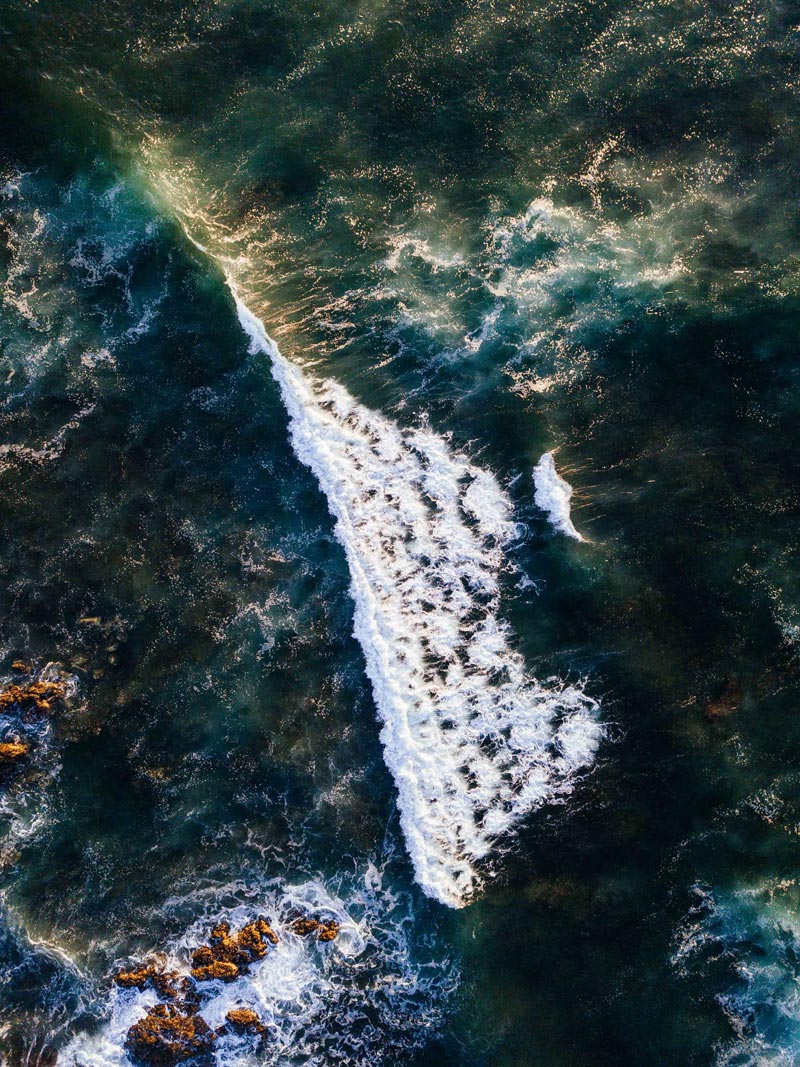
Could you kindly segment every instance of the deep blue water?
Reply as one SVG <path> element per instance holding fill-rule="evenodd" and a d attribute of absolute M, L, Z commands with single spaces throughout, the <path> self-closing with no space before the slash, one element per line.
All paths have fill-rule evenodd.
<path fill-rule="evenodd" d="M 235 984 L 207 984 L 200 1013 L 216 1028 L 232 1005 L 253 1007 L 270 1037 L 220 1037 L 210 1063 L 438 1067 L 790 1065 L 800 1062 L 800 917 L 796 866 L 800 807 L 798 505 L 800 228 L 796 206 L 800 66 L 798 9 L 778 3 L 308 3 L 7 0 L 0 12 L 0 383 L 0 683 L 50 679 L 65 688 L 47 716 L 13 705 L 0 712 L 0 739 L 31 746 L 0 778 L 0 1060 L 4 1067 L 131 1067 L 124 1036 L 156 997 L 114 985 L 118 970 L 161 953 L 181 972 L 213 924 L 271 915 L 280 946 Z M 339 920 L 341 936 L 326 946 L 291 933 L 296 910 Z"/>

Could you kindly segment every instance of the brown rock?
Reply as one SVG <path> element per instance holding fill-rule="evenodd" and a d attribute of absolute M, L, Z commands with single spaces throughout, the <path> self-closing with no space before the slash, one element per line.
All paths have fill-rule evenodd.
<path fill-rule="evenodd" d="M 332 941 L 338 936 L 340 925 L 336 920 L 321 921 L 305 917 L 299 917 L 293 921 L 292 926 L 293 931 L 300 936 L 305 937 L 312 933 L 316 932 L 318 940 L 325 942 Z"/>
<path fill-rule="evenodd" d="M 15 684 L 8 685 L 0 694 L 0 710 L 7 710 L 16 706 L 24 710 L 49 711 L 53 701 L 65 697 L 66 687 L 62 682 L 37 681 L 22 686 Z"/>
<path fill-rule="evenodd" d="M 279 940 L 277 935 L 271 927 L 269 921 L 263 917 L 258 919 L 255 925 L 260 934 L 268 939 L 273 945 L 277 945 Z"/>
<path fill-rule="evenodd" d="M 147 1015 L 128 1030 L 125 1047 L 132 1057 L 142 1063 L 165 1067 L 193 1058 L 210 1051 L 216 1036 L 199 1014 L 186 1014 L 173 1005 L 159 1004 L 150 1009 Z"/>
<path fill-rule="evenodd" d="M 28 744 L 20 742 L 5 742 L 0 744 L 0 765 L 9 764 L 13 763 L 17 761 L 28 754 L 30 749 Z"/>
<path fill-rule="evenodd" d="M 320 924 L 317 920 L 300 917 L 292 922 L 292 930 L 297 934 L 304 937 L 314 932 L 318 929 Z"/>
<path fill-rule="evenodd" d="M 339 933 L 340 925 L 336 920 L 330 920 L 319 925 L 318 940 L 324 942 L 328 942 L 336 939 Z"/>
<path fill-rule="evenodd" d="M 201 1000 L 195 981 L 190 977 L 184 977 L 179 984 L 179 990 L 181 1001 L 181 1006 L 185 1013 L 190 1014 L 198 1011 L 200 1006 Z"/>
<path fill-rule="evenodd" d="M 164 971 L 162 972 L 156 972 L 151 978 L 151 982 L 153 987 L 162 998 L 167 999 L 174 999 L 178 994 L 178 982 L 180 977 L 178 973 L 173 971 Z"/>
<path fill-rule="evenodd" d="M 234 981 L 240 974 L 239 968 L 235 963 L 222 960 L 215 960 L 207 965 L 192 968 L 191 975 L 198 981 L 205 981 L 217 979 L 224 981 Z"/>
<path fill-rule="evenodd" d="M 209 938 L 212 942 L 218 942 L 222 941 L 228 937 L 230 933 L 230 925 L 225 921 L 223 921 L 212 928 Z"/>
<path fill-rule="evenodd" d="M 192 952 L 192 974 L 199 982 L 216 978 L 228 981 L 245 972 L 252 963 L 266 955 L 270 943 L 277 944 L 278 938 L 266 919 L 260 918 L 254 922 L 247 924 L 234 934 L 227 922 L 221 922 L 211 929 L 208 945 L 200 946 Z"/>
<path fill-rule="evenodd" d="M 178 994 L 177 984 L 180 976 L 174 971 L 164 971 L 157 964 L 150 962 L 130 971 L 123 971 L 116 975 L 115 980 L 116 984 L 123 988 L 136 988 L 141 990 L 149 985 L 157 991 L 160 996 L 166 999 L 174 999 Z"/>
<path fill-rule="evenodd" d="M 237 1008 L 229 1011 L 226 1015 L 226 1020 L 232 1029 L 241 1033 L 251 1033 L 262 1034 L 267 1031 L 256 1012 L 247 1008 Z"/>
<path fill-rule="evenodd" d="M 247 962 L 252 962 L 265 956 L 267 951 L 267 944 L 265 938 L 273 944 L 277 944 L 277 936 L 266 921 L 258 920 L 257 922 L 248 924 L 239 931 L 235 939 L 239 952 L 250 958 Z"/>
<path fill-rule="evenodd" d="M 209 946 L 201 946 L 192 952 L 192 963 L 194 967 L 206 966 L 213 962 L 215 958 L 214 953 Z"/>
<path fill-rule="evenodd" d="M 140 990 L 144 989 L 149 983 L 154 971 L 153 965 L 144 965 L 135 970 L 119 972 L 114 979 L 115 983 L 123 988 L 136 988 Z"/>

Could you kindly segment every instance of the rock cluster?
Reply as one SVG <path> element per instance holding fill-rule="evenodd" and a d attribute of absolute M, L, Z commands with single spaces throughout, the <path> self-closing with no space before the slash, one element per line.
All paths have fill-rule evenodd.
<path fill-rule="evenodd" d="M 266 956 L 269 944 L 278 944 L 278 938 L 265 918 L 260 918 L 232 934 L 228 923 L 222 922 L 211 931 L 208 944 L 200 947 L 192 953 L 192 976 L 198 981 L 218 979 L 231 982 L 247 970 L 252 963 Z"/>
<path fill-rule="evenodd" d="M 116 984 L 123 988 L 135 988 L 142 990 L 148 986 L 154 988 L 163 999 L 170 999 L 177 997 L 180 991 L 185 994 L 193 992 L 187 984 L 187 980 L 174 971 L 164 971 L 157 962 L 148 962 L 131 971 L 124 971 L 117 974 L 115 978 Z"/>
<path fill-rule="evenodd" d="M 300 936 L 305 937 L 312 933 L 316 933 L 318 941 L 326 942 L 334 940 L 338 936 L 339 930 L 339 923 L 335 920 L 322 921 L 305 917 L 299 917 L 292 922 L 292 931 Z"/>
<path fill-rule="evenodd" d="M 42 713 L 48 713 L 52 708 L 53 702 L 63 698 L 66 694 L 66 688 L 65 683 L 41 680 L 21 685 L 13 683 L 0 692 L 0 711 L 5 711 L 17 708 L 27 711 L 33 710 Z"/>
<path fill-rule="evenodd" d="M 77 690 L 76 679 L 65 671 L 60 663 L 50 662 L 40 670 L 24 660 L 15 660 L 9 665 L 17 680 L 4 679 L 0 686 L 0 788 L 4 789 L 19 781 L 40 781 L 52 766 L 48 756 L 54 743 L 63 737 L 63 725 L 71 706 Z M 50 726 L 58 715 L 57 730 Z M 27 756 L 37 757 L 28 761 Z"/>
<path fill-rule="evenodd" d="M 191 954 L 191 977 L 181 976 L 178 972 L 164 969 L 163 962 L 157 958 L 115 975 L 115 984 L 126 989 L 154 988 L 163 1002 L 151 1008 L 143 1018 L 129 1029 L 124 1046 L 134 1061 L 156 1067 L 168 1067 L 208 1055 L 215 1041 L 226 1034 L 252 1035 L 263 1039 L 269 1034 L 257 1013 L 242 1005 L 227 1012 L 225 1024 L 213 1031 L 200 1014 L 203 984 L 213 980 L 232 981 L 246 973 L 252 964 L 265 957 L 271 947 L 278 944 L 278 937 L 266 917 L 259 918 L 233 931 L 228 922 L 220 922 L 211 930 L 207 943 L 197 947 Z M 290 923 L 293 932 L 304 937 L 314 933 L 319 941 L 331 941 L 339 934 L 339 924 L 334 920 L 320 920 L 299 916 Z"/>
<path fill-rule="evenodd" d="M 25 757 L 30 754 L 31 746 L 17 730 L 24 734 L 23 720 L 34 713 L 42 715 L 52 712 L 54 702 L 64 699 L 68 689 L 63 681 L 41 680 L 31 680 L 24 684 L 10 683 L 0 690 L 0 714 L 8 716 L 4 724 L 4 731 L 10 727 L 14 731 L 9 739 L 0 741 L 0 771 L 8 771 L 19 766 Z M 12 670 L 31 674 L 33 667 L 21 661 L 13 661 Z"/>

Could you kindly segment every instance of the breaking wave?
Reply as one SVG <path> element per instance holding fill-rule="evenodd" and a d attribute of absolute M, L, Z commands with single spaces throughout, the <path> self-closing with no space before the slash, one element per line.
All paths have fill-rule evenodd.
<path fill-rule="evenodd" d="M 575 527 L 571 518 L 571 498 L 573 494 L 573 488 L 556 470 L 553 452 L 548 452 L 543 454 L 533 472 L 535 491 L 535 503 L 548 514 L 549 521 L 556 530 L 578 541 L 584 541 L 584 538 Z"/>
<path fill-rule="evenodd" d="M 493 475 L 452 450 L 444 438 L 426 429 L 403 430 L 384 416 L 358 403 L 338 382 L 308 377 L 284 358 L 261 324 L 231 288 L 240 320 L 254 352 L 267 353 L 290 418 L 291 441 L 298 457 L 314 474 L 325 496 L 348 560 L 355 611 L 354 633 L 362 646 L 379 716 L 385 759 L 396 783 L 401 823 L 418 882 L 429 896 L 454 907 L 465 905 L 478 887 L 492 846 L 527 812 L 567 791 L 576 772 L 592 762 L 602 735 L 595 703 L 578 688 L 557 683 L 542 685 L 527 675 L 521 656 L 512 647 L 510 629 L 500 618 L 498 576 L 504 564 L 503 547 L 517 535 L 510 502 Z"/>

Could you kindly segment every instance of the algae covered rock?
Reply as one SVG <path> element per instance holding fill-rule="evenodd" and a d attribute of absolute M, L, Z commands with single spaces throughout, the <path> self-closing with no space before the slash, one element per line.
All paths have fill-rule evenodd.
<path fill-rule="evenodd" d="M 4 742 L 0 744 L 0 766 L 6 765 L 10 765 L 17 762 L 29 754 L 30 748 L 28 744 L 21 742 Z"/>
<path fill-rule="evenodd" d="M 251 1009 L 245 1008 L 237 1008 L 229 1011 L 226 1015 L 226 1020 L 230 1028 L 236 1032 L 243 1033 L 263 1034 L 266 1033 L 266 1028 L 262 1023 L 256 1012 Z"/>
<path fill-rule="evenodd" d="M 129 1029 L 125 1043 L 125 1048 L 134 1060 L 144 1064 L 151 1064 L 157 1067 L 167 1067 L 209 1053 L 217 1037 L 202 1017 L 195 1013 L 187 1013 L 172 1005 L 158 1004 L 151 1008 L 146 1016 Z"/>
<path fill-rule="evenodd" d="M 339 935 L 340 924 L 335 920 L 322 921 L 306 917 L 299 917 L 292 922 L 292 930 L 300 936 L 305 937 L 312 933 L 316 933 L 318 940 L 324 942 L 332 941 Z"/>
<path fill-rule="evenodd" d="M 121 971 L 116 975 L 114 980 L 119 987 L 126 988 L 135 988 L 141 990 L 149 986 L 155 989 L 162 998 L 173 999 L 179 994 L 177 986 L 180 977 L 176 971 L 165 971 L 155 963 L 149 962 L 129 971 Z"/>
<path fill-rule="evenodd" d="M 114 980 L 116 984 L 123 988 L 135 988 L 142 990 L 148 985 L 153 972 L 153 965 L 145 965 L 130 971 L 123 971 L 117 974 Z"/>
<path fill-rule="evenodd" d="M 225 981 L 233 981 L 239 976 L 240 972 L 239 968 L 235 963 L 222 960 L 214 960 L 210 963 L 192 968 L 191 975 L 198 981 L 220 980 Z"/>
<path fill-rule="evenodd" d="M 62 682 L 40 680 L 23 685 L 14 683 L 5 687 L 0 693 L 0 711 L 7 711 L 15 707 L 27 711 L 33 710 L 42 713 L 50 712 L 53 702 L 64 698 L 67 691 L 66 685 Z"/>
<path fill-rule="evenodd" d="M 227 922 L 218 923 L 211 931 L 208 944 L 198 947 L 192 954 L 192 976 L 199 981 L 218 979 L 232 982 L 240 973 L 245 973 L 251 964 L 265 956 L 270 945 L 278 944 L 278 938 L 266 918 L 261 918 L 247 924 L 234 933 Z"/>
<path fill-rule="evenodd" d="M 304 937 L 318 930 L 319 924 L 317 920 L 301 917 L 296 919 L 292 923 L 292 927 L 293 932 L 300 936 Z"/>
<path fill-rule="evenodd" d="M 334 940 L 339 934 L 340 925 L 335 919 L 320 923 L 318 933 L 318 941 L 327 942 Z"/>

